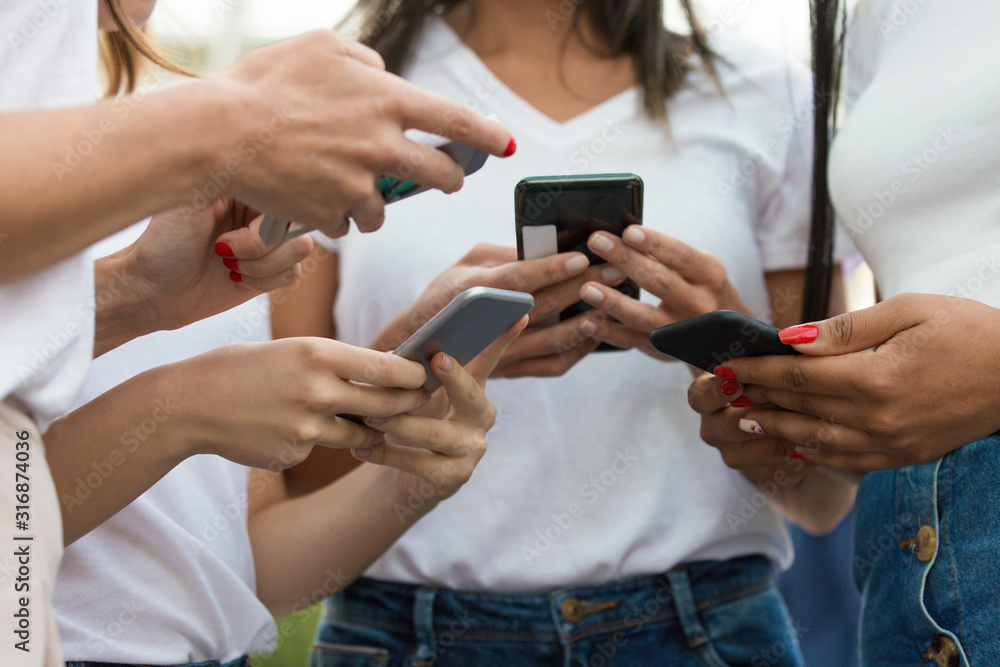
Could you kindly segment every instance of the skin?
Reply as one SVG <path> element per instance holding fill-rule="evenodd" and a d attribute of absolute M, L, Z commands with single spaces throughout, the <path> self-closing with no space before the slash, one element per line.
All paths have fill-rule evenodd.
<path fill-rule="evenodd" d="M 537 302 L 530 319 L 538 322 L 583 298 L 597 310 L 549 327 L 530 327 L 512 344 L 493 372 L 496 377 L 560 376 L 604 341 L 639 349 L 661 361 L 669 360 L 649 347 L 648 336 L 655 327 L 693 315 L 722 308 L 748 312 L 721 264 L 714 258 L 675 239 L 644 227 L 641 241 L 632 229 L 621 239 L 605 234 L 594 234 L 588 247 L 609 263 L 570 271 L 566 265 L 575 253 L 517 263 L 515 249 L 479 245 L 433 281 L 415 305 L 395 319 L 371 344 L 375 349 L 391 350 L 464 288 L 480 285 L 532 292 Z M 570 35 L 564 62 L 565 78 L 559 80 L 559 47 L 567 21 L 553 34 L 545 12 L 559 11 L 559 3 L 476 1 L 474 13 L 460 9 L 447 17 L 452 26 L 504 83 L 549 117 L 565 121 L 637 83 L 631 63 L 597 58 Z M 294 286 L 272 295 L 272 327 L 275 337 L 301 335 L 336 336 L 336 325 L 331 316 L 338 285 L 336 255 Z M 853 495 L 853 484 L 825 476 L 816 484 L 800 483 L 817 468 L 789 458 L 783 449 L 782 459 L 764 470 L 750 471 L 749 478 L 763 485 L 779 474 L 792 480 L 768 497 L 779 511 L 804 522 L 819 514 L 797 511 L 804 504 L 822 506 L 822 493 Z M 316 449 L 305 464 L 285 471 L 284 490 L 290 496 L 312 492 L 353 470 L 358 463 L 343 452 Z M 805 271 L 768 272 L 765 277 L 776 326 L 798 324 Z M 612 288 L 628 276 L 662 301 L 656 306 L 628 299 Z M 835 278 L 834 313 L 843 310 L 842 280 Z M 843 516 L 824 516 L 820 529 Z M 612 243 L 610 251 L 599 248 L 600 237 Z M 725 409 L 736 394 L 712 410 Z M 330 253 L 317 247 L 313 252 L 327 258 Z"/>
<path fill-rule="evenodd" d="M 5 202 L 0 228 L 7 236 L 0 246 L 0 284 L 21 278 L 78 252 L 136 220 L 186 204 L 204 209 L 214 197 L 230 197 L 254 209 L 319 228 L 336 237 L 348 232 L 351 217 L 362 231 L 374 231 L 383 223 L 384 205 L 374 183 L 382 175 L 402 177 L 453 193 L 462 186 L 462 169 L 442 152 L 416 144 L 403 136 L 403 131 L 414 127 L 467 143 L 499 156 L 509 150 L 510 132 L 457 103 L 423 91 L 384 71 L 384 65 L 375 52 L 323 29 L 255 50 L 243 56 L 225 71 L 149 94 L 143 93 L 79 108 L 1 114 L 0 146 L 19 159 L 0 164 L 0 198 Z"/>

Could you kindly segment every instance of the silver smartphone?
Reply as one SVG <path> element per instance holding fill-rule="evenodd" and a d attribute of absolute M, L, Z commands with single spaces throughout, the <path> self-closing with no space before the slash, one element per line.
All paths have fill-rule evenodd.
<path fill-rule="evenodd" d="M 450 355 L 461 365 L 465 365 L 477 356 L 533 308 L 534 300 L 531 294 L 485 287 L 473 287 L 461 293 L 399 346 L 393 353 L 423 365 L 427 374 L 425 389 L 432 392 L 440 386 L 440 382 L 430 369 L 430 360 L 436 354 L 442 351 Z"/>
<path fill-rule="evenodd" d="M 442 351 L 452 356 L 462 367 L 478 355 L 533 308 L 534 300 L 532 294 L 485 287 L 473 287 L 461 293 L 391 353 L 422 364 L 428 376 L 423 388 L 432 393 L 442 385 L 431 369 L 430 362 L 434 355 Z M 363 423 L 361 416 L 352 414 L 339 414 L 340 417 L 359 424 Z"/>
<path fill-rule="evenodd" d="M 294 237 L 312 231 L 312 228 L 286 219 L 280 219 L 270 214 L 265 214 L 259 231 L 260 237 L 266 246 L 272 246 Z M 445 153 L 462 167 L 465 177 L 473 174 L 482 168 L 488 157 L 486 153 L 468 145 L 453 141 L 434 147 Z M 392 177 L 385 176 L 377 181 L 376 186 L 387 205 L 402 200 L 430 189 L 430 187 Z"/>

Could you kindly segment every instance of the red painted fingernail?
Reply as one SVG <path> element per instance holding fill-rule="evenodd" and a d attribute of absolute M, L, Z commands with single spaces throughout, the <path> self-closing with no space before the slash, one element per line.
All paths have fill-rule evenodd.
<path fill-rule="evenodd" d="M 217 255 L 224 258 L 232 258 L 235 256 L 233 251 L 229 244 L 223 242 L 219 242 L 214 245 L 214 250 Z"/>
<path fill-rule="evenodd" d="M 811 462 L 808 456 L 799 452 L 792 450 L 788 450 L 787 455 L 791 458 L 806 462 Z"/>
<path fill-rule="evenodd" d="M 730 407 L 739 408 L 751 407 L 755 405 L 753 401 L 745 397 L 740 397 L 730 403 Z"/>
<path fill-rule="evenodd" d="M 516 152 L 517 146 L 515 139 L 511 138 L 504 153 L 502 155 L 503 159 L 511 156 Z"/>
<path fill-rule="evenodd" d="M 243 281 L 243 275 L 235 271 L 230 271 L 230 278 L 233 282 L 240 283 Z"/>
<path fill-rule="evenodd" d="M 716 366 L 713 372 L 718 377 L 729 380 L 737 381 L 738 379 L 734 371 L 727 367 L 721 366 Z"/>
<path fill-rule="evenodd" d="M 737 393 L 741 390 L 741 386 L 738 381 L 724 378 L 720 384 L 720 390 L 724 395 L 729 396 L 735 395 Z"/>
<path fill-rule="evenodd" d="M 806 344 L 814 342 L 818 336 L 818 326 L 810 324 L 806 324 L 785 328 L 779 332 L 779 338 L 783 344 Z"/>
<path fill-rule="evenodd" d="M 229 269 L 236 272 L 239 272 L 238 261 L 233 258 L 223 258 L 223 264 Z"/>

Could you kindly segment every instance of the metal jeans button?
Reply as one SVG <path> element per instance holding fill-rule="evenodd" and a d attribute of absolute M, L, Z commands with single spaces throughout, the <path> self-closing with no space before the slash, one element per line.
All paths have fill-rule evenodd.
<path fill-rule="evenodd" d="M 919 530 L 917 536 L 916 552 L 918 559 L 922 562 L 928 562 L 933 558 L 937 548 L 937 543 L 936 532 L 932 526 L 924 525 Z"/>
<path fill-rule="evenodd" d="M 924 657 L 932 659 L 941 667 L 957 667 L 960 663 L 959 651 L 958 648 L 952 639 L 944 635 L 940 635 L 935 638 L 929 651 Z"/>

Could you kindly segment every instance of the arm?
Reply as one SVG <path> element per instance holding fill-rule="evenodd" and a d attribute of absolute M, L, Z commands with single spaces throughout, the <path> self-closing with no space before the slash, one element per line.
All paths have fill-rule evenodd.
<path fill-rule="evenodd" d="M 365 420 L 384 434 L 384 439 L 373 447 L 353 451 L 355 456 L 369 463 L 317 491 L 291 500 L 281 477 L 260 472 L 251 479 L 249 493 L 249 528 L 255 563 L 258 596 L 277 618 L 326 598 L 355 579 L 415 522 L 457 491 L 467 481 L 486 450 L 486 432 L 492 427 L 497 412 L 485 397 L 485 381 L 505 349 L 527 324 L 525 317 L 464 369 L 440 352 L 432 361 L 434 372 L 440 378 L 451 407 L 441 419 L 420 414 L 426 410 L 382 420 Z M 289 553 L 295 553 L 295 567 L 289 567 Z"/>
<path fill-rule="evenodd" d="M 836 527 L 853 505 L 857 487 L 857 480 L 813 463 L 797 454 L 794 444 L 780 438 L 758 436 L 741 431 L 740 424 L 750 411 L 759 408 L 747 398 L 743 402 L 731 403 L 745 397 L 745 389 L 733 380 L 702 373 L 689 388 L 689 401 L 694 409 L 702 415 L 702 439 L 718 449 L 727 466 L 742 472 L 753 481 L 777 511 L 812 534 L 823 534 Z M 766 274 L 776 327 L 786 327 L 798 322 L 805 277 L 804 271 L 785 271 Z M 834 278 L 834 288 L 831 310 L 838 313 L 844 309 L 843 281 L 837 268 Z"/>
<path fill-rule="evenodd" d="M 386 72 L 378 55 L 329 31 L 318 31 L 250 52 L 222 73 L 146 95 L 135 95 L 82 108 L 40 112 L 0 114 L 0 144 L 12 158 L 0 164 L 0 198 L 4 203 L 0 229 L 6 236 L 0 247 L 0 284 L 56 263 L 138 219 L 185 204 L 202 209 L 219 196 L 231 196 L 259 210 L 315 226 L 336 237 L 348 231 L 345 216 L 351 215 L 362 230 L 372 231 L 382 224 L 383 202 L 374 185 L 379 175 L 399 175 L 452 193 L 462 185 L 462 169 L 442 152 L 421 146 L 403 137 L 405 128 L 418 128 L 468 143 L 499 156 L 512 152 L 512 139 L 505 129 L 455 102 L 427 93 Z M 320 69 L 328 76 L 313 76 Z"/>
<path fill-rule="evenodd" d="M 229 345 L 183 361 L 156 368 L 136 376 L 55 422 L 45 435 L 47 457 L 63 507 L 64 540 L 68 544 L 114 515 L 187 457 L 196 454 L 216 454 L 248 466 L 284 468 L 301 462 L 317 443 L 329 447 L 367 447 L 376 440 L 376 431 L 335 416 L 344 413 L 390 416 L 413 410 L 426 403 L 423 366 L 400 358 L 321 339 L 294 339 L 265 343 Z M 107 479 L 95 489 L 83 481 L 94 470 Z"/>

